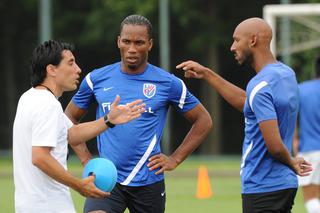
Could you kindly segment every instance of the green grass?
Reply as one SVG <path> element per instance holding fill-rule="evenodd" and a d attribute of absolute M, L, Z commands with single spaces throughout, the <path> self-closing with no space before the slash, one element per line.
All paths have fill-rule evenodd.
<path fill-rule="evenodd" d="M 208 212 L 231 213 L 241 212 L 241 191 L 239 175 L 239 157 L 233 157 L 213 158 L 208 157 L 204 158 L 190 158 L 181 165 L 174 171 L 166 173 L 166 191 L 167 195 L 166 209 L 166 213 L 175 213 L 180 212 L 189 213 L 197 211 L 198 212 Z M 14 212 L 14 187 L 12 175 L 12 162 L 9 158 L 0 158 L 0 202 L 1 212 Z M 209 199 L 200 200 L 195 197 L 197 185 L 197 170 L 200 165 L 205 165 L 209 171 L 211 187 L 214 195 Z M 300 191 L 299 189 L 292 213 L 302 213 L 306 212 L 304 208 Z M 69 170 L 79 178 L 81 175 L 82 168 L 76 159 L 72 159 L 69 163 Z M 72 195 L 77 211 L 81 213 L 84 202 L 84 198 L 76 192 L 72 191 Z"/>

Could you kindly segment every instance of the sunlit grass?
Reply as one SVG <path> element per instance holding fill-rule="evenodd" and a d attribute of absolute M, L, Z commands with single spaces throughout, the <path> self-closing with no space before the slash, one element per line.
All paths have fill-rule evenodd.
<path fill-rule="evenodd" d="M 176 170 L 166 174 L 166 192 L 167 196 L 166 209 L 166 213 L 187 213 L 196 212 L 200 213 L 205 212 L 234 213 L 242 211 L 241 204 L 241 191 L 239 175 L 239 165 L 240 157 L 218 157 L 214 158 L 210 157 L 190 158 L 183 163 Z M 9 158 L 0 158 L 0 202 L 1 212 L 14 212 L 14 187 L 12 173 L 12 160 Z M 204 165 L 208 168 L 213 196 L 208 199 L 200 200 L 195 197 L 197 185 L 197 171 L 200 165 Z M 69 170 L 76 176 L 81 177 L 82 167 L 76 158 L 72 158 L 68 164 Z M 72 191 L 72 196 L 78 213 L 82 212 L 82 208 L 84 203 L 84 198 L 76 192 Z M 299 191 L 295 201 L 293 213 L 303 213 L 305 212 L 300 191 Z"/>

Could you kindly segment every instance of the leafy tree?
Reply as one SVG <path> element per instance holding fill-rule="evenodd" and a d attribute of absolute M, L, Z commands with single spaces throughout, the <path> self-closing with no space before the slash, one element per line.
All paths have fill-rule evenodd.
<path fill-rule="evenodd" d="M 279 4 L 279 0 L 252 0 L 242 1 L 234 0 L 224 1 L 202 0 L 173 0 L 169 2 L 170 16 L 170 56 L 171 64 L 170 71 L 179 77 L 183 78 L 182 72 L 175 69 L 175 65 L 184 60 L 193 59 L 216 70 L 226 79 L 243 88 L 254 74 L 252 70 L 248 72 L 249 68 L 238 68 L 229 49 L 232 42 L 232 36 L 235 26 L 244 19 L 255 16 L 262 17 L 262 7 L 266 4 Z M 119 31 L 119 26 L 124 17 L 131 14 L 140 14 L 146 16 L 153 23 L 155 44 L 150 56 L 151 63 L 159 66 L 159 4 L 159 0 L 81 0 L 77 1 L 65 0 L 52 0 L 52 26 L 53 38 L 75 43 L 77 61 L 83 72 L 83 77 L 93 69 L 120 60 L 119 52 L 117 48 L 116 41 Z M 0 107 L 1 116 L 0 125 L 0 136 L 5 142 L 0 145 L 7 148 L 11 146 L 11 131 L 17 102 L 19 97 L 29 86 L 29 58 L 34 47 L 38 44 L 39 0 L 17 1 L 1 0 L 0 5 L 0 16 L 1 30 L 0 42 L 2 54 L 0 63 L 4 79 L 0 93 L 5 101 Z M 217 150 L 227 153 L 240 153 L 243 134 L 243 126 L 242 115 L 233 109 L 202 81 L 183 79 L 188 87 L 205 105 L 212 114 L 215 124 L 215 130 L 206 142 L 198 150 L 202 152 L 209 150 L 210 153 Z M 316 48 L 309 53 L 293 57 L 294 66 L 299 70 L 298 64 L 303 73 L 312 69 L 314 56 L 317 52 Z M 173 128 L 172 140 L 178 146 L 189 127 L 187 122 L 181 122 L 181 118 L 173 114 Z M 72 93 L 68 93 L 61 101 L 64 107 L 70 99 Z M 302 0 L 296 0 L 291 3 L 306 3 Z M 95 119 L 94 112 L 86 119 Z M 318 0 L 309 0 L 308 2 L 318 2 Z M 234 134 L 229 134 L 230 128 Z"/>

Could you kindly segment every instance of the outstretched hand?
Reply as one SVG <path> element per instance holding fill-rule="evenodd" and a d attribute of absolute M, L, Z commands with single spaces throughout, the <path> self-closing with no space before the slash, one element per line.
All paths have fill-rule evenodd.
<path fill-rule="evenodd" d="M 175 169 L 178 165 L 178 163 L 172 158 L 165 155 L 161 153 L 156 155 L 155 155 L 149 158 L 149 163 L 146 165 L 148 166 L 150 171 L 152 171 L 156 169 L 161 168 L 154 174 L 159 174 L 164 172 L 165 171 L 170 171 Z"/>
<path fill-rule="evenodd" d="M 312 166 L 311 163 L 308 162 L 303 159 L 305 158 L 299 157 L 295 157 L 294 160 L 294 169 L 296 174 L 300 176 L 308 176 L 312 170 Z"/>
<path fill-rule="evenodd" d="M 183 62 L 176 66 L 177 69 L 183 69 L 183 70 L 185 73 L 185 77 L 188 78 L 195 78 L 200 79 L 204 78 L 207 73 L 211 71 L 207 68 L 203 66 L 196 62 L 189 60 L 184 62 Z"/>
<path fill-rule="evenodd" d="M 143 101 L 141 99 L 137 100 L 134 101 L 125 105 L 119 105 L 120 97 L 121 96 L 117 95 L 114 101 L 111 105 L 110 111 L 108 115 L 108 118 L 111 123 L 116 124 L 121 124 L 126 123 L 141 116 L 141 113 L 145 112 L 145 104 L 141 102 Z"/>

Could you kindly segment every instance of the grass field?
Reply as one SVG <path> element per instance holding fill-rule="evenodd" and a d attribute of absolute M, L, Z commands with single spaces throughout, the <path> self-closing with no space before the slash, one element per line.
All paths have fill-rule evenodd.
<path fill-rule="evenodd" d="M 204 157 L 202 158 L 190 158 L 187 160 L 175 170 L 166 174 L 166 191 L 167 195 L 166 209 L 166 213 L 187 213 L 196 212 L 201 213 L 208 212 L 231 213 L 241 212 L 241 191 L 239 175 L 239 165 L 240 157 L 220 157 L 212 158 Z M 0 212 L 4 212 L 9 213 L 14 212 L 14 198 L 14 187 L 12 175 L 12 159 L 0 157 Z M 211 187 L 214 195 L 209 199 L 200 200 L 195 197 L 197 182 L 197 171 L 200 165 L 204 165 L 208 168 L 209 172 Z M 71 172 L 80 178 L 82 169 L 79 162 L 75 159 L 71 159 L 68 164 Z M 299 190 L 292 213 L 304 213 L 305 211 L 303 204 L 300 190 Z M 84 198 L 76 192 L 72 191 L 72 194 L 76 208 L 78 213 L 82 212 L 82 207 L 84 202 Z"/>

